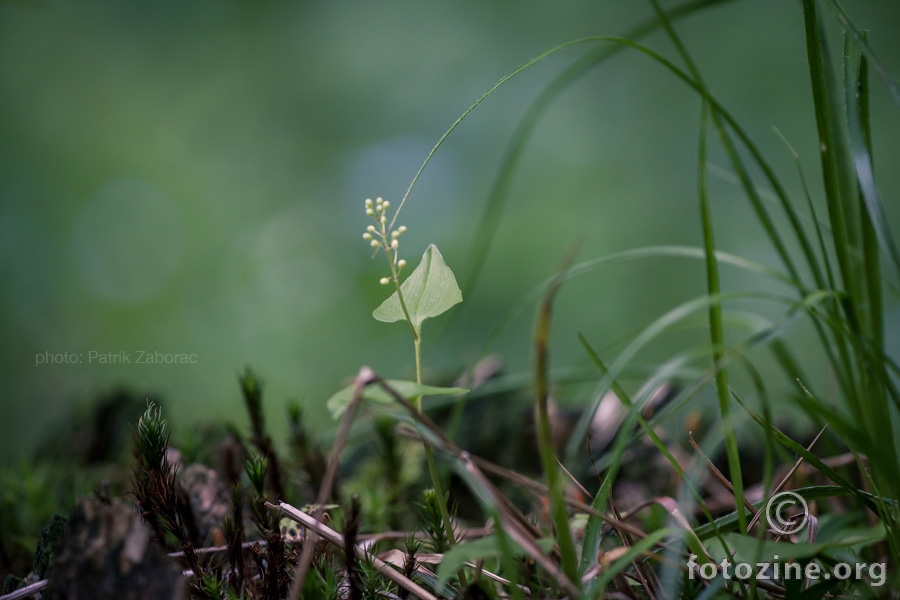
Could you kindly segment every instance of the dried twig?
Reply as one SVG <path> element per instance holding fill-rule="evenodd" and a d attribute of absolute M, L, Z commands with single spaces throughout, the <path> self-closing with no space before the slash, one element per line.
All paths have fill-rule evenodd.
<path fill-rule="evenodd" d="M 365 366 L 360 369 L 355 381 L 352 399 L 342 419 L 337 438 L 333 446 L 316 502 L 317 508 L 313 517 L 318 524 L 324 512 L 324 507 L 328 498 L 331 494 L 340 460 L 340 456 L 348 438 L 351 423 L 365 387 L 374 381 L 376 376 L 370 368 Z M 295 600 L 299 597 L 308 570 L 312 559 L 312 553 L 315 546 L 315 529 L 308 538 L 303 548 L 288 598 Z"/>
<path fill-rule="evenodd" d="M 497 506 L 499 515 L 503 522 L 503 530 L 558 582 L 567 592 L 575 597 L 579 596 L 580 592 L 578 586 L 570 580 L 560 568 L 538 545 L 534 536 L 515 517 L 510 515 L 508 511 L 504 511 L 505 506 L 500 500 L 500 495 L 466 452 L 462 452 L 459 458 L 465 470 L 479 485 L 480 491 L 488 496 L 491 503 Z"/>
<path fill-rule="evenodd" d="M 45 579 L 31 584 L 25 587 L 5 595 L 0 596 L 0 600 L 19 600 L 33 596 L 48 586 L 48 579 Z"/>
<path fill-rule="evenodd" d="M 311 516 L 288 504 L 281 502 L 277 505 L 266 502 L 268 507 L 279 511 L 285 516 L 297 522 L 307 528 L 312 532 L 346 552 L 355 552 L 357 557 L 364 559 L 371 559 L 381 574 L 395 582 L 411 593 L 424 600 L 439 600 L 437 596 L 432 594 L 402 574 L 395 570 L 382 560 L 357 545 L 352 548 L 346 548 L 341 534 L 323 524 Z"/>
<path fill-rule="evenodd" d="M 780 482 L 771 492 L 772 495 L 777 494 L 787 483 L 804 461 L 803 457 L 801 455 L 797 460 L 791 469 Z M 807 448 L 807 451 L 811 451 L 814 446 L 825 431 L 829 425 L 826 424 L 811 442 Z M 763 511 L 759 511 L 754 517 L 748 525 L 747 533 L 749 532 L 759 519 L 761 516 Z"/>
<path fill-rule="evenodd" d="M 694 440 L 691 432 L 689 435 L 689 442 L 696 452 L 706 461 L 708 469 L 712 474 L 721 484 L 727 490 L 734 496 L 734 489 L 732 484 L 705 454 L 699 446 Z M 753 504 L 747 499 L 746 495 L 743 496 L 744 505 L 754 516 L 756 520 L 757 510 Z"/>

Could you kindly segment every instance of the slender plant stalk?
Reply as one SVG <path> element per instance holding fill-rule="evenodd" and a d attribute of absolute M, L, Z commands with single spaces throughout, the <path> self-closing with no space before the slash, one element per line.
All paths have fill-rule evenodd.
<path fill-rule="evenodd" d="M 725 427 L 725 444 L 729 467 L 729 474 L 736 501 L 736 509 L 741 530 L 745 531 L 747 527 L 746 516 L 743 509 L 746 500 L 743 496 L 743 484 L 739 454 L 730 408 L 730 396 L 727 370 L 724 363 L 725 352 L 721 300 L 716 300 L 709 305 L 710 334 L 712 343 L 713 360 L 716 367 L 715 379 L 720 415 Z M 715 255 L 715 244 L 713 227 L 706 182 L 707 126 L 709 115 L 709 107 L 704 100 L 702 110 L 701 125 L 698 188 L 700 199 L 700 207 L 706 257 L 708 292 L 711 297 L 720 298 L 720 287 L 718 265 Z"/>
<path fill-rule="evenodd" d="M 540 308 L 539 319 L 535 339 L 535 366 L 536 418 L 538 434 L 538 444 L 543 468 L 547 479 L 551 516 L 561 557 L 562 569 L 568 579 L 577 587 L 580 582 L 577 557 L 570 529 L 564 490 L 555 454 L 552 431 L 549 418 L 548 403 L 549 394 L 548 375 L 550 330 L 552 303 L 576 252 L 572 249 L 565 258 L 561 268 L 547 290 Z"/>
<path fill-rule="evenodd" d="M 730 416 L 730 395 L 726 370 L 720 362 L 724 356 L 724 339 L 722 322 L 721 301 L 711 303 L 709 311 L 714 363 L 716 367 L 716 383 L 720 415 L 725 426 L 725 446 L 734 493 L 739 523 L 742 530 L 746 530 L 747 520 L 743 510 L 744 492 L 738 446 L 733 422 Z M 711 297 L 719 297 L 719 280 L 711 218 L 706 193 L 705 175 L 707 103 L 704 99 L 703 108 L 700 166 L 700 178 L 701 214 L 703 223 L 707 268 L 708 291 Z M 696 65 L 693 61 L 657 0 L 650 0 L 666 31 L 687 65 L 704 96 L 709 96 L 709 92 Z M 734 154 L 734 150 L 726 133 L 720 117 L 716 111 L 712 111 L 712 117 L 723 143 L 730 154 Z M 749 190 L 753 186 L 745 185 Z M 774 237 L 773 242 L 779 241 Z"/>
<path fill-rule="evenodd" d="M 374 203 L 370 198 L 365 201 L 366 214 L 372 217 L 377 225 L 369 225 L 362 237 L 376 250 L 383 249 L 389 263 L 391 276 L 382 278 L 381 283 L 385 285 L 392 282 L 395 289 L 404 319 L 407 323 L 413 336 L 416 371 L 416 384 L 422 385 L 421 337 L 420 332 L 409 311 L 402 289 L 399 272 L 406 266 L 406 261 L 399 259 L 399 238 L 407 229 L 403 225 L 394 230 L 393 226 L 402 203 L 388 226 L 387 215 L 391 203 L 379 197 Z M 449 545 L 454 547 L 455 539 L 452 523 L 440 481 L 432 449 L 427 443 L 423 443 L 429 472 Z M 417 396 L 414 401 L 415 407 L 418 414 L 423 412 L 422 396 Z M 459 575 L 461 584 L 465 585 L 466 581 L 464 573 L 460 570 Z"/>
<path fill-rule="evenodd" d="M 456 541 L 451 519 L 442 488 L 432 449 L 427 443 L 423 442 L 426 459 L 436 498 L 447 537 L 448 544 L 451 548 L 456 545 Z M 416 383 L 422 385 L 421 350 L 421 337 L 417 336 L 414 340 L 416 371 Z M 417 396 L 416 401 L 416 409 L 419 414 L 423 414 L 422 396 Z M 461 585 L 466 586 L 466 579 L 464 571 L 460 568 L 458 575 Z M 402 295 L 398 285 L 397 290 L 402 304 Z"/>
<path fill-rule="evenodd" d="M 388 245 L 385 249 L 391 266 L 392 278 L 402 310 L 413 335 L 416 373 L 416 383 L 422 385 L 421 344 L 421 337 L 416 330 L 407 308 L 400 285 L 399 272 L 395 256 L 392 252 Z M 427 443 L 423 444 L 432 484 L 437 496 L 437 501 L 446 533 L 448 537 L 448 542 L 451 547 L 455 545 L 455 537 L 453 531 L 452 522 L 443 492 L 432 449 Z M 423 410 L 422 396 L 418 396 L 415 401 L 417 411 L 422 414 Z"/>
<path fill-rule="evenodd" d="M 448 539 L 448 544 L 452 547 L 456 543 L 451 520 L 443 492 L 432 449 L 426 442 L 424 448 L 430 476 L 437 498 L 437 503 L 439 507 L 444 526 Z M 421 338 L 414 339 L 415 351 L 416 373 L 416 382 L 421 385 L 422 381 L 421 356 Z M 419 413 L 423 412 L 422 396 L 416 397 L 416 408 Z"/>

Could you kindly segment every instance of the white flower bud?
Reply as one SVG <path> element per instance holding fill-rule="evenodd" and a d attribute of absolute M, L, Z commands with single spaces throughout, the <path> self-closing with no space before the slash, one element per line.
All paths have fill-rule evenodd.
<path fill-rule="evenodd" d="M 375 229 L 374 225 L 370 225 L 367 227 L 367 231 L 371 233 L 375 233 L 376 231 L 376 227 Z"/>
<path fill-rule="evenodd" d="M 391 234 L 392 239 L 394 239 L 398 238 L 400 234 L 399 232 L 395 230 Z"/>
<path fill-rule="evenodd" d="M 407 263 L 408 262 L 404 259 L 400 259 L 397 264 L 398 268 L 401 269 L 405 267 Z"/>
<path fill-rule="evenodd" d="M 399 245 L 399 241 L 395 239 L 391 242 L 391 243 L 390 247 L 395 250 L 398 249 Z"/>
<path fill-rule="evenodd" d="M 388 201 L 384 201 L 383 203 L 383 207 L 386 211 L 390 206 L 390 202 Z"/>
<path fill-rule="evenodd" d="M 370 244 L 373 248 L 377 248 L 381 245 L 379 241 L 374 239 L 372 239 L 370 243 Z"/>
<path fill-rule="evenodd" d="M 407 231 L 407 227 L 405 225 L 401 225 L 397 230 L 399 234 L 402 234 L 406 232 Z"/>
<path fill-rule="evenodd" d="M 367 208 L 365 212 L 366 212 L 366 215 L 371 216 L 375 215 L 374 214 L 374 212 L 372 208 Z"/>
<path fill-rule="evenodd" d="M 365 207 L 367 208 L 371 208 L 373 203 L 371 199 L 372 198 L 369 198 L 365 200 Z"/>
<path fill-rule="evenodd" d="M 380 280 L 380 284 L 383 285 L 387 285 L 390 281 L 391 280 L 387 277 L 382 277 Z"/>
<path fill-rule="evenodd" d="M 380 218 L 380 223 L 383 225 L 385 225 L 387 221 L 386 216 L 382 215 Z"/>
<path fill-rule="evenodd" d="M 373 236 L 369 233 L 367 232 L 362 235 L 362 236 L 364 240 L 369 241 L 373 239 Z"/>

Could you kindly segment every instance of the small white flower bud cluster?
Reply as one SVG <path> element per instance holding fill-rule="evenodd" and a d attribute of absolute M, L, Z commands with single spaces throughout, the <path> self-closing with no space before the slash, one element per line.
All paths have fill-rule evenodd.
<path fill-rule="evenodd" d="M 391 203 L 378 196 L 374 202 L 370 199 L 366 199 L 364 205 L 366 215 L 374 219 L 375 225 L 369 225 L 362 236 L 376 252 L 380 249 L 384 249 L 390 262 L 392 275 L 395 281 L 399 281 L 399 271 L 406 266 L 406 261 L 398 258 L 399 237 L 408 230 L 403 224 L 396 229 L 388 231 L 388 222 L 387 213 Z M 390 283 L 392 279 L 388 277 L 381 277 L 380 282 L 384 286 Z"/>

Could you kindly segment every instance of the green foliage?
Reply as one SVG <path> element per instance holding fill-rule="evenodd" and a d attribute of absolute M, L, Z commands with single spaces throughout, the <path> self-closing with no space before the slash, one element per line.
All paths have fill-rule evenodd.
<path fill-rule="evenodd" d="M 245 471 L 257 494 L 264 495 L 265 478 L 269 465 L 267 457 L 258 455 L 251 455 L 246 460 L 244 464 Z"/>
<path fill-rule="evenodd" d="M 63 537 L 68 519 L 62 515 L 54 514 L 42 531 L 35 551 L 33 571 L 41 578 L 45 576 L 49 567 L 52 562 L 54 547 L 57 543 Z"/>
<path fill-rule="evenodd" d="M 164 469 L 167 464 L 166 453 L 168 446 L 170 433 L 167 421 L 162 418 L 160 407 L 152 402 L 148 402 L 147 409 L 138 421 L 136 439 L 137 449 L 144 464 L 151 469 Z"/>
<path fill-rule="evenodd" d="M 399 204 L 401 209 L 425 166 L 458 123 L 503 84 L 549 55 L 579 46 L 602 45 L 609 50 L 587 52 L 545 89 L 521 122 L 473 249 L 475 265 L 483 261 L 524 142 L 558 91 L 619 50 L 630 49 L 673 75 L 695 95 L 700 114 L 697 161 L 700 247 L 660 246 L 632 249 L 568 266 L 510 311 L 515 314 L 543 295 L 536 332 L 533 389 L 510 378 L 490 383 L 535 393 L 535 423 L 546 485 L 463 452 L 423 411 L 422 396 L 453 397 L 470 390 L 422 383 L 422 324 L 463 301 L 459 284 L 435 245 L 428 246 L 418 266 L 401 283 L 400 237 L 407 229 L 388 217 L 390 202 L 366 200 L 366 214 L 374 219 L 362 237 L 387 257 L 394 291 L 372 314 L 379 322 L 407 321 L 415 347 L 416 381 L 384 380 L 372 374 L 328 398 L 327 409 L 351 431 L 347 407 L 360 398 L 386 415 L 364 433 L 375 436 L 378 452 L 360 445 L 333 493 L 358 492 L 343 521 L 343 546 L 354 548 L 366 531 L 403 528 L 414 504 L 425 542 L 406 532 L 384 536 L 403 556 L 396 570 L 445 598 L 457 579 L 460 597 L 535 597 L 715 598 L 738 594 L 747 598 L 804 597 L 879 592 L 864 582 L 804 584 L 784 580 L 743 586 L 720 577 L 703 585 L 685 578 L 685 553 L 747 561 L 786 560 L 830 566 L 839 561 L 900 560 L 900 458 L 897 453 L 898 368 L 887 352 L 885 288 L 898 285 L 900 256 L 876 182 L 869 108 L 868 68 L 873 67 L 897 100 L 900 90 L 863 35 L 835 0 L 803 0 L 802 7 L 818 146 L 804 151 L 820 156 L 827 224 L 815 215 L 816 200 L 799 172 L 805 197 L 796 202 L 747 133 L 714 94 L 674 26 L 675 18 L 718 2 L 693 2 L 666 12 L 653 0 L 656 16 L 626 37 L 596 36 L 569 41 L 538 56 L 508 74 L 479 99 L 441 136 Z M 262 380 L 248 368 L 239 380 L 251 427 L 248 446 L 235 445 L 253 492 L 246 499 L 236 473 L 229 514 L 222 522 L 228 560 L 199 561 L 191 538 L 192 508 L 179 493 L 175 466 L 169 464 L 170 430 L 158 406 L 150 402 L 136 426 L 134 495 L 162 545 L 177 541 L 184 564 L 195 572 L 194 596 L 206 598 L 283 598 L 300 555 L 294 544 L 309 550 L 309 531 L 286 539 L 268 502 L 282 499 L 282 483 L 297 475 L 279 467 L 277 447 L 265 427 Z M 584 334 L 578 337 L 597 373 L 589 373 L 596 403 L 564 430 L 550 396 L 568 394 L 567 381 L 549 362 L 550 334 L 554 296 L 564 282 L 607 266 L 651 259 L 703 261 L 706 288 L 698 296 L 682 301 L 620 341 L 595 349 Z M 314 548 L 302 586 L 303 597 L 361 599 L 408 595 L 408 590 L 388 580 L 373 558 L 383 546 L 372 544 L 366 556 L 336 555 Z M 721 201 L 708 185 L 712 152 L 727 160 L 777 268 L 721 251 L 716 219 Z M 3 477 L 0 555 L 13 545 L 34 546 L 22 531 L 52 508 L 42 497 L 44 471 L 24 469 L 22 478 Z M 599 482 L 583 501 L 573 499 L 559 465 L 574 465 L 607 390 L 621 401 L 617 433 L 595 459 Z M 798 386 L 796 394 L 777 403 L 793 403 L 811 424 L 827 424 L 841 461 L 824 460 L 825 447 L 796 439 L 773 420 L 774 395 L 759 365 L 761 353 Z M 818 525 L 802 532 L 813 539 L 771 539 L 764 526 L 751 523 L 779 484 L 817 506 Z M 432 448 L 451 464 L 478 501 L 492 529 L 474 542 L 456 540 L 462 525 L 446 507 L 456 488 L 444 493 Z M 347 440 L 339 436 L 327 464 L 297 405 L 287 413 L 293 450 L 317 490 L 330 487 Z M 797 321 L 808 324 L 834 375 L 834 389 L 814 391 L 787 342 L 787 333 Z M 697 467 L 688 469 L 681 430 L 670 421 L 682 409 L 699 409 L 704 393 L 716 400 L 715 423 L 698 416 L 693 429 L 702 447 L 724 449 L 727 469 L 696 455 Z M 703 340 L 649 367 L 634 362 L 667 332 L 700 326 Z M 647 393 L 629 393 L 630 368 L 650 387 L 679 378 L 680 390 L 660 414 L 649 415 Z M 739 444 L 741 434 L 767 442 L 755 502 L 745 502 L 744 470 L 753 465 Z M 654 478 L 633 475 L 634 452 L 643 438 L 659 456 L 673 490 L 660 491 Z M 510 479 L 539 498 L 531 509 L 546 512 L 534 519 L 502 493 L 485 474 Z M 834 61 L 819 11 L 821 3 L 830 6 L 846 31 L 842 65 Z M 778 290 L 731 290 L 724 267 L 750 272 Z M 655 29 L 664 31 L 685 68 L 635 40 Z M 64 527 L 55 519 L 38 545 L 33 571 L 41 577 L 50 563 L 48 548 Z M 715 467 L 728 471 L 719 477 L 733 495 L 716 507 L 701 471 Z M 785 467 L 799 456 L 803 469 L 794 479 L 775 481 L 776 444 L 786 449 Z M 627 481 L 641 497 L 620 510 L 617 484 Z M 433 488 L 417 491 L 424 452 Z M 423 548 L 428 551 L 437 575 L 416 567 Z M 570 435 L 560 461 L 558 430 Z M 187 457 L 199 459 L 198 443 L 188 443 Z M 474 282 L 479 268 L 470 266 L 463 281 Z M 765 201 L 762 188 L 772 189 L 773 204 Z M 583 534 L 579 557 L 573 544 Z M 245 502 L 251 511 L 245 532 Z"/>
<path fill-rule="evenodd" d="M 445 397 L 458 396 L 468 393 L 468 389 L 456 387 L 441 387 L 426 385 L 410 381 L 398 380 L 386 380 L 387 385 L 405 401 L 411 401 L 424 396 Z M 348 386 L 333 395 L 327 400 L 326 404 L 333 417 L 337 419 L 345 412 L 353 397 L 354 386 Z M 373 402 L 387 405 L 396 402 L 397 398 L 382 387 L 370 385 L 362 393 L 363 399 Z"/>
<path fill-rule="evenodd" d="M 403 297 L 409 314 L 409 319 L 417 334 L 421 336 L 421 327 L 425 320 L 442 314 L 463 300 L 462 295 L 452 271 L 447 265 L 437 247 L 432 243 L 426 250 L 418 266 L 402 284 L 399 292 L 395 292 L 373 311 L 374 318 L 383 322 L 393 322 L 407 319 L 400 301 L 400 293 Z"/>
<path fill-rule="evenodd" d="M 443 525 L 440 503 L 437 493 L 432 487 L 422 490 L 419 500 L 415 502 L 420 521 L 421 527 L 428 537 L 428 548 L 431 553 L 444 553 L 452 547 L 452 543 Z M 442 502 L 447 503 L 446 495 Z"/>

